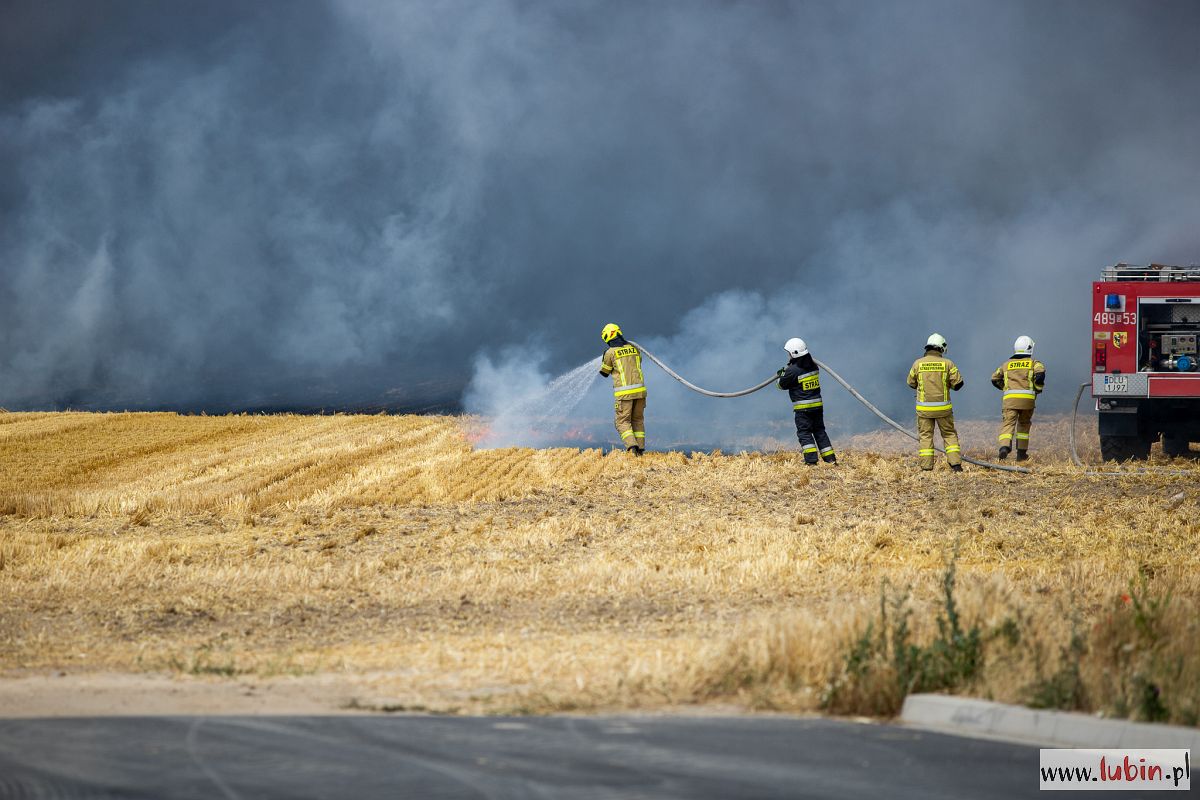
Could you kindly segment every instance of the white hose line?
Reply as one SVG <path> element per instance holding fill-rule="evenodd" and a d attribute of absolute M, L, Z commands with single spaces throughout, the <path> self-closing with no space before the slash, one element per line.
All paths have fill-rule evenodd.
<path fill-rule="evenodd" d="M 753 387 L 735 392 L 716 392 L 704 389 L 691 383 L 679 375 L 648 350 L 631 339 L 629 343 L 636 347 L 669 375 L 690 389 L 706 396 L 720 398 L 730 398 L 748 395 L 775 383 L 777 377 L 772 377 Z M 869 401 L 835 371 L 822 362 L 813 358 L 819 368 L 823 369 L 869 410 L 888 425 L 912 439 L 919 442 L 918 436 L 886 415 Z M 978 460 L 962 455 L 963 460 L 975 465 L 998 470 L 1026 474 L 1032 473 L 1028 468 L 995 464 Z M 944 454 L 946 450 L 935 444 L 934 449 Z"/>
<path fill-rule="evenodd" d="M 1085 474 L 1101 476 L 1162 475 L 1178 475 L 1193 474 L 1193 471 L 1185 470 L 1169 470 L 1145 467 L 1133 470 L 1115 471 L 1101 471 L 1094 468 L 1089 468 L 1082 462 L 1077 453 L 1076 436 L 1078 405 L 1085 389 L 1090 388 L 1091 383 L 1082 383 L 1079 387 L 1074 402 L 1069 434 L 1070 455 L 1075 466 L 1085 469 Z"/>
<path fill-rule="evenodd" d="M 634 341 L 630 340 L 630 344 L 637 348 L 669 375 L 693 391 L 706 396 L 717 398 L 731 398 L 745 396 L 758 391 L 775 382 L 776 378 L 772 377 L 748 389 L 732 392 L 717 392 L 704 389 L 688 381 L 673 370 L 648 350 Z"/>
<path fill-rule="evenodd" d="M 1081 468 L 1085 467 L 1078 456 L 1076 444 L 1076 426 L 1078 407 L 1083 391 L 1090 385 L 1088 383 L 1084 383 L 1079 386 L 1073 405 L 1073 409 L 1071 422 L 1069 430 L 1069 438 L 1070 454 L 1073 462 L 1077 467 Z"/>

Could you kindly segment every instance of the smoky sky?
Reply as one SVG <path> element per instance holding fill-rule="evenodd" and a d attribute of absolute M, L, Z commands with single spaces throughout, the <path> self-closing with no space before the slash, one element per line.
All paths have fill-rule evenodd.
<path fill-rule="evenodd" d="M 992 410 L 987 377 L 1019 333 L 1035 337 L 1060 408 L 1087 374 L 1090 280 L 1107 263 L 1200 262 L 1200 68 L 1195 57 L 1200 7 L 1190 2 L 513 2 L 4 2 L 0 13 L 0 407 L 181 408 L 454 407 L 485 360 L 503 397 L 500 376 L 562 371 L 598 354 L 600 326 L 613 320 L 715 389 L 742 388 L 777 368 L 783 340 L 797 334 L 895 411 L 907 407 L 903 376 L 930 331 L 946 334 L 972 389 L 968 409 Z"/>

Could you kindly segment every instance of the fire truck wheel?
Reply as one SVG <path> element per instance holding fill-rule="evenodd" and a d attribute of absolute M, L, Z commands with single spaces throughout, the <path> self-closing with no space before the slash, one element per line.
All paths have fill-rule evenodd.
<path fill-rule="evenodd" d="M 1190 451 L 1188 439 L 1164 435 L 1162 441 L 1164 455 L 1171 457 L 1185 455 Z"/>
<path fill-rule="evenodd" d="M 1102 458 L 1106 461 L 1144 460 L 1148 458 L 1151 444 L 1148 439 L 1140 436 L 1100 436 Z"/>

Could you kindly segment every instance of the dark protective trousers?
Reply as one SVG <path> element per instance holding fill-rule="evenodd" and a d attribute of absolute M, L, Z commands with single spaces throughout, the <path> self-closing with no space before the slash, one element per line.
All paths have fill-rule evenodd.
<path fill-rule="evenodd" d="M 822 407 L 813 409 L 802 409 L 794 411 L 797 437 L 803 452 L 805 462 L 809 464 L 816 464 L 818 460 L 818 455 L 828 463 L 836 460 L 834 450 L 825 429 Z"/>

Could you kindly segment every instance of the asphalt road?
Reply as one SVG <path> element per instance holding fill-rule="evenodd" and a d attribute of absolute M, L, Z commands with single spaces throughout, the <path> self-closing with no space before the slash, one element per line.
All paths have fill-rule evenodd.
<path fill-rule="evenodd" d="M 1037 797 L 1037 748 L 920 732 L 896 727 L 780 717 L 565 717 L 511 718 L 334 716 L 330 717 L 184 717 L 0 720 L 0 798 L 462 798 L 721 798 L 888 798 L 892 800 Z"/>

